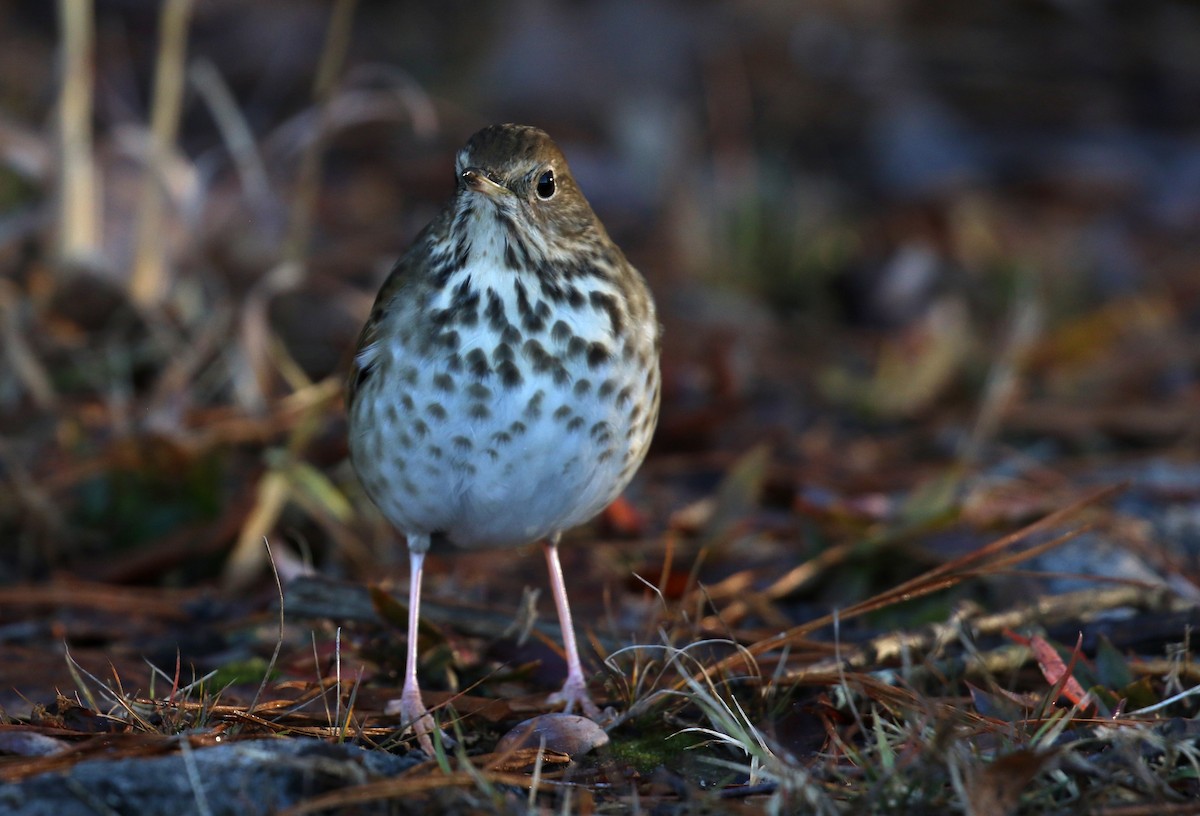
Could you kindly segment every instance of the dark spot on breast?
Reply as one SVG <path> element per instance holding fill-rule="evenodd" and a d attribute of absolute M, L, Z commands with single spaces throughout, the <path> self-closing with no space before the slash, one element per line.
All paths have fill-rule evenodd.
<path fill-rule="evenodd" d="M 576 416 L 569 421 L 566 426 L 566 430 L 569 432 L 574 432 L 582 429 L 585 423 L 584 417 Z"/>
<path fill-rule="evenodd" d="M 551 330 L 551 337 L 554 342 L 562 344 L 567 342 L 572 336 L 572 332 L 569 325 L 564 320 L 557 320 L 554 324 Z"/>
<path fill-rule="evenodd" d="M 570 383 L 571 377 L 569 370 L 560 362 L 555 361 L 554 369 L 552 373 L 552 377 L 555 384 L 559 386 L 564 386 Z"/>
<path fill-rule="evenodd" d="M 511 442 L 512 439 L 511 434 L 502 431 L 493 434 L 490 441 L 495 445 L 500 446 L 506 445 Z"/>
<path fill-rule="evenodd" d="M 455 287 L 451 296 L 450 310 L 452 314 L 457 309 L 477 307 L 480 299 L 479 292 L 472 288 L 472 279 L 468 276 Z"/>
<path fill-rule="evenodd" d="M 429 427 L 424 421 L 418 418 L 413 421 L 411 425 L 412 430 L 418 439 L 423 438 L 428 435 Z"/>
<path fill-rule="evenodd" d="M 503 301 L 497 293 L 492 289 L 488 289 L 488 301 L 485 313 L 490 327 L 497 332 L 502 331 L 509 323 L 506 317 Z"/>
<path fill-rule="evenodd" d="M 453 275 L 458 269 L 454 264 L 452 258 L 442 259 L 442 262 L 434 267 L 434 274 L 433 279 L 435 284 L 438 288 L 442 288 L 446 286 Z"/>
<path fill-rule="evenodd" d="M 617 405 L 624 405 L 630 402 L 632 394 L 632 386 L 625 386 L 617 395 Z"/>
<path fill-rule="evenodd" d="M 515 358 L 510 344 L 502 342 L 493 349 L 492 358 L 495 363 L 507 360 L 511 361 Z"/>
<path fill-rule="evenodd" d="M 517 387 L 523 382 L 523 376 L 518 366 L 510 360 L 504 360 L 499 363 L 496 369 L 504 386 L 510 389 Z"/>
<path fill-rule="evenodd" d="M 418 382 L 419 373 L 415 367 L 408 366 L 401 369 L 399 373 L 399 377 L 401 381 L 409 385 L 414 385 Z"/>
<path fill-rule="evenodd" d="M 402 394 L 400 398 L 400 405 L 407 411 L 411 411 L 415 409 L 415 403 L 409 394 Z"/>
<path fill-rule="evenodd" d="M 384 414 L 387 420 L 392 423 L 399 423 L 399 413 L 397 407 L 393 404 L 387 404 Z"/>
<path fill-rule="evenodd" d="M 469 371 L 476 377 L 483 378 L 491 374 L 492 370 L 484 351 L 478 347 L 468 352 L 465 358 L 465 362 Z"/>
<path fill-rule="evenodd" d="M 488 400 L 492 398 L 493 394 L 491 389 L 481 383 L 471 383 L 466 390 L 468 395 L 472 398 L 478 400 Z"/>
<path fill-rule="evenodd" d="M 461 452 L 469 452 L 473 447 L 472 441 L 466 436 L 459 435 L 452 438 L 452 443 L 456 451 Z"/>
<path fill-rule="evenodd" d="M 440 459 L 443 457 L 444 453 L 443 449 L 439 446 L 435 445 L 431 445 L 425 449 L 429 456 L 434 459 Z"/>
<path fill-rule="evenodd" d="M 606 398 L 612 395 L 616 389 L 616 382 L 612 379 L 606 379 L 599 388 L 597 393 L 600 398 Z"/>
<path fill-rule="evenodd" d="M 549 354 L 538 340 L 534 339 L 530 339 L 525 342 L 522 348 L 523 356 L 530 361 L 533 367 L 534 371 L 541 373 L 549 370 L 555 364 L 555 358 Z"/>
<path fill-rule="evenodd" d="M 454 352 L 459 347 L 460 339 L 457 331 L 451 330 L 442 333 L 438 338 L 438 343 L 443 347 Z"/>
<path fill-rule="evenodd" d="M 620 335 L 624 329 L 624 321 L 619 304 L 613 296 L 601 291 L 592 291 L 588 299 L 593 308 L 605 311 L 609 316 L 611 330 L 614 335 Z"/>
<path fill-rule="evenodd" d="M 566 302 L 573 308 L 578 309 L 584 304 L 584 298 L 582 293 L 579 288 L 572 286 L 567 289 L 565 295 Z"/>
<path fill-rule="evenodd" d="M 469 409 L 469 414 L 471 418 L 480 420 L 489 418 L 491 415 L 491 411 L 489 407 L 481 403 L 473 403 Z"/>
<path fill-rule="evenodd" d="M 429 403 L 426 407 L 426 412 L 433 420 L 444 421 L 448 415 L 446 410 L 440 403 Z"/>
<path fill-rule="evenodd" d="M 524 422 L 519 421 L 515 421 L 510 424 L 509 429 L 510 433 L 514 436 L 518 436 L 526 432 L 527 428 Z"/>
<path fill-rule="evenodd" d="M 532 310 L 527 291 L 523 284 L 518 281 L 514 288 L 517 298 L 517 308 L 518 316 L 523 319 L 527 316 L 532 313 Z"/>
<path fill-rule="evenodd" d="M 538 390 L 529 400 L 524 411 L 526 418 L 533 420 L 539 418 L 542 412 L 542 404 L 545 394 L 543 390 Z"/>
<path fill-rule="evenodd" d="M 528 312 L 521 317 L 521 326 L 526 332 L 533 333 L 542 332 L 545 328 L 545 318 L 534 312 Z M 539 306 L 544 302 L 539 301 Z"/>
<path fill-rule="evenodd" d="M 457 353 L 453 353 L 446 358 L 445 366 L 448 372 L 452 373 L 459 373 L 463 370 L 462 357 Z"/>
<path fill-rule="evenodd" d="M 589 368 L 596 368 L 611 360 L 611 352 L 609 348 L 603 344 L 598 342 L 593 342 L 588 345 L 587 352 L 587 360 Z"/>
<path fill-rule="evenodd" d="M 488 456 L 492 462 L 498 461 L 499 457 L 498 451 L 493 448 L 484 448 L 484 454 Z"/>
<path fill-rule="evenodd" d="M 552 415 L 555 420 L 563 420 L 570 416 L 573 412 L 569 406 L 564 404 L 554 411 L 553 415 Z"/>
<path fill-rule="evenodd" d="M 581 398 L 586 396 L 590 392 L 592 385 L 589 379 L 580 379 L 574 384 L 573 391 L 576 397 Z"/>
<path fill-rule="evenodd" d="M 456 389 L 454 379 L 448 374 L 440 373 L 433 376 L 433 383 L 436 388 L 447 393 L 453 393 Z"/>
<path fill-rule="evenodd" d="M 567 345 L 566 353 L 569 358 L 576 358 L 580 357 L 586 353 L 588 346 L 587 342 L 581 337 L 575 336 L 570 339 Z"/>
<path fill-rule="evenodd" d="M 566 297 L 565 291 L 555 276 L 554 268 L 544 264 L 538 268 L 539 282 L 542 295 L 556 305 L 562 304 Z"/>

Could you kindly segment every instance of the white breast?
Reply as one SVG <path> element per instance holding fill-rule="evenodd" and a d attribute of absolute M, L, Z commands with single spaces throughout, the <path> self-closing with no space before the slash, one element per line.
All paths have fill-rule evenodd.
<path fill-rule="evenodd" d="M 350 420 L 352 456 L 369 494 L 389 519 L 406 534 L 443 533 L 452 543 L 465 548 L 519 546 L 587 521 L 618 496 L 642 456 L 651 428 L 639 428 L 639 411 L 651 410 L 636 403 L 646 392 L 647 372 L 623 357 L 611 333 L 608 315 L 594 308 L 565 309 L 559 304 L 540 331 L 524 332 L 518 343 L 508 343 L 483 313 L 491 292 L 501 300 L 507 320 L 519 328 L 517 273 L 503 267 L 495 247 L 475 247 L 470 261 L 428 305 L 432 308 L 449 308 L 450 293 L 466 279 L 481 296 L 476 324 L 454 326 L 458 339 L 455 348 L 438 347 L 422 354 L 396 332 L 380 333 L 386 338 L 363 354 L 371 354 L 376 370 L 355 402 Z M 584 359 L 567 359 L 572 338 L 603 344 L 613 352 L 604 362 L 590 367 Z M 525 344 L 530 340 L 573 373 L 565 378 L 557 366 L 540 372 L 533 370 L 540 355 Z M 521 375 L 519 382 L 505 381 L 499 372 L 506 344 Z M 526 301 L 536 301 L 537 281 L 525 279 Z M 485 357 L 488 371 L 479 377 L 468 361 Z M 637 449 L 632 468 L 626 448 L 632 443 Z"/>

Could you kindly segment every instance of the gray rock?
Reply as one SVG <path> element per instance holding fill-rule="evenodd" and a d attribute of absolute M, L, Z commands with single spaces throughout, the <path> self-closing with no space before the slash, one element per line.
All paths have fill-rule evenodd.
<path fill-rule="evenodd" d="M 214 816 L 250 816 L 273 813 L 321 793 L 397 774 L 420 762 L 418 758 L 300 738 L 233 742 L 159 757 L 83 761 L 64 773 L 48 773 L 0 786 L 0 813 L 16 816 L 93 816 L 110 813 L 125 816 L 182 816 L 186 814 L 210 814 Z"/>

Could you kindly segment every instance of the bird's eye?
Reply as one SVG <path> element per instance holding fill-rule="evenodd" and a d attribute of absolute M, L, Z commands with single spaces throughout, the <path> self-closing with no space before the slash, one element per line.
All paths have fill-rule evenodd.
<path fill-rule="evenodd" d="M 536 188 L 536 192 L 539 198 L 543 200 L 548 200 L 555 194 L 556 190 L 554 175 L 553 170 L 547 170 L 542 173 L 537 182 Z"/>

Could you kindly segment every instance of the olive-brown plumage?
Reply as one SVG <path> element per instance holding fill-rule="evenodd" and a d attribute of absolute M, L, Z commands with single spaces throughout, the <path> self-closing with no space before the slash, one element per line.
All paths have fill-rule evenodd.
<path fill-rule="evenodd" d="M 576 185 L 561 151 L 541 129 L 499 124 L 475 133 L 456 157 L 456 194 L 401 258 L 383 286 L 360 337 L 348 394 L 351 458 L 367 491 L 386 517 L 406 535 L 411 561 L 408 666 L 398 712 L 428 751 L 434 725 L 421 700 L 415 673 L 421 567 L 429 547 L 446 543 L 459 548 L 514 547 L 543 540 L 568 660 L 568 679 L 555 698 L 594 717 L 600 714 L 586 691 L 557 553 L 561 531 L 587 521 L 618 496 L 642 461 L 657 420 L 659 397 L 659 328 L 651 295 L 642 279 L 607 234 Z"/>

